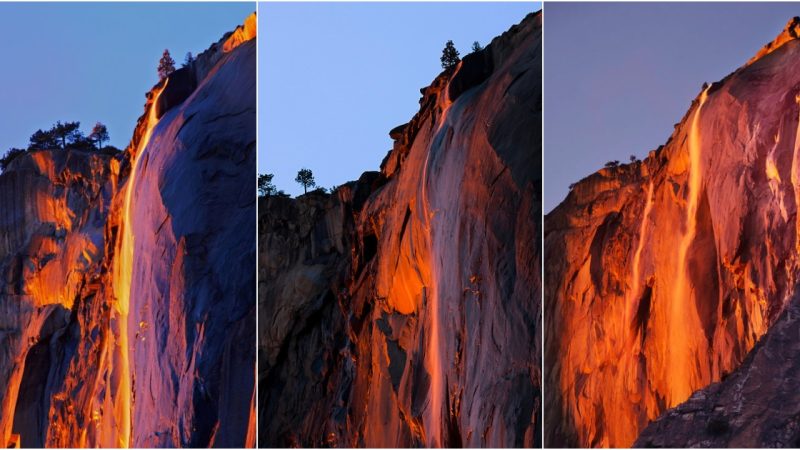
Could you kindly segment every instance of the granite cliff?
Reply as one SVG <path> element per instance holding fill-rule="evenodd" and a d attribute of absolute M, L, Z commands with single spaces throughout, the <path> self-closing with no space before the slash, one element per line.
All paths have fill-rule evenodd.
<path fill-rule="evenodd" d="M 252 184 L 255 167 L 255 15 L 204 52 L 188 67 L 177 70 L 148 93 L 146 106 L 128 148 L 115 156 L 75 150 L 36 150 L 17 157 L 0 177 L 0 411 L 0 438 L 11 447 L 245 446 L 254 444 L 255 312 L 255 247 L 252 235 L 256 215 Z"/>
<path fill-rule="evenodd" d="M 380 447 L 431 446 L 536 446 L 541 444 L 541 304 L 541 13 L 535 13 L 492 41 L 484 50 L 466 56 L 457 67 L 444 71 L 422 92 L 421 109 L 411 121 L 389 132 L 395 143 L 378 172 L 368 172 L 328 194 L 314 192 L 297 198 L 266 197 L 259 204 L 259 438 L 261 446 L 357 446 Z"/>
<path fill-rule="evenodd" d="M 796 306 L 800 236 L 797 208 L 800 198 L 800 106 L 800 75 L 795 69 L 800 53 L 797 18 L 791 20 L 784 31 L 746 64 L 718 82 L 705 85 L 667 142 L 642 161 L 603 169 L 575 184 L 566 199 L 545 217 L 545 404 L 545 446 L 631 446 L 650 422 L 676 406 L 642 435 L 639 444 L 681 447 L 689 445 L 749 446 L 796 445 L 794 412 L 777 405 L 781 394 L 799 381 L 793 358 L 777 363 L 774 352 L 789 356 L 790 348 L 780 347 L 791 336 Z M 771 427 L 776 431 L 768 439 L 762 431 Z"/>

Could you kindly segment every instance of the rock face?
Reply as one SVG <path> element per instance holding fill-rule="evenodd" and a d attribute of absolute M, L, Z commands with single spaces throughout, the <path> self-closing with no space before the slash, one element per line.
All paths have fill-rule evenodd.
<path fill-rule="evenodd" d="M 254 444 L 255 312 L 255 246 L 250 232 L 256 225 L 252 183 L 255 170 L 255 30 L 246 38 L 237 30 L 199 56 L 194 66 L 179 71 L 149 92 L 147 105 L 127 151 L 115 156 L 75 151 L 35 151 L 16 158 L 0 177 L 0 311 L 0 431 L 3 441 L 29 447 L 223 446 L 234 447 Z"/>
<path fill-rule="evenodd" d="M 688 401 L 665 413 L 642 432 L 636 442 L 636 447 L 727 447 L 796 448 L 800 443 L 800 425 L 798 421 L 800 397 L 797 387 L 800 382 L 800 362 L 797 357 L 800 344 L 797 333 L 800 328 L 800 300 L 795 296 L 778 319 L 746 358 L 741 367 L 723 381 L 709 386 L 693 394 Z"/>
<path fill-rule="evenodd" d="M 454 69 L 443 73 L 423 92 L 420 112 L 407 124 L 391 131 L 395 144 L 380 169 L 338 188 L 333 194 L 311 193 L 295 199 L 272 197 L 261 200 L 259 231 L 259 353 L 260 444 L 264 446 L 540 446 L 540 345 L 541 77 L 541 13 L 533 14 Z"/>
<path fill-rule="evenodd" d="M 748 384 L 736 385 L 743 375 L 730 376 L 771 326 L 781 328 L 778 319 L 796 295 L 798 240 L 797 206 L 800 201 L 800 107 L 800 76 L 794 68 L 800 55 L 796 31 L 798 20 L 794 18 L 780 36 L 740 69 L 702 91 L 667 142 L 641 162 L 603 169 L 574 185 L 567 199 L 545 218 L 545 389 L 546 400 L 545 437 L 546 446 L 630 446 L 649 422 L 688 399 L 693 392 L 726 377 L 728 381 L 704 394 L 709 406 L 715 397 L 741 400 Z M 750 360 L 753 367 L 742 371 L 765 377 L 748 383 L 772 383 L 771 371 L 791 370 L 782 365 L 769 368 L 758 365 L 780 337 L 770 336 Z M 704 426 L 695 421 L 694 435 L 656 437 L 657 430 L 678 432 L 665 422 L 648 432 L 647 442 L 681 446 L 700 441 Z M 733 420 L 716 432 L 729 437 L 736 446 L 768 445 L 749 429 L 735 430 L 743 424 Z M 725 445 L 719 436 L 709 440 L 714 445 Z M 697 398 L 677 411 L 694 408 Z M 731 399 L 727 412 L 739 411 Z M 689 434 L 688 421 L 680 428 Z"/>

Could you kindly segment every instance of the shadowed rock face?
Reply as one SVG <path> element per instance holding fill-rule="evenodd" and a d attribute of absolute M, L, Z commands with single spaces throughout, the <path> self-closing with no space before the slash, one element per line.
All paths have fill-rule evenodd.
<path fill-rule="evenodd" d="M 800 302 L 796 296 L 765 335 L 752 350 L 739 369 L 722 381 L 695 392 L 688 401 L 665 413 L 642 432 L 635 443 L 636 447 L 733 447 L 790 448 L 800 446 L 800 398 L 800 361 L 797 357 L 800 350 Z"/>
<path fill-rule="evenodd" d="M 800 43 L 796 39 L 797 20 L 792 20 L 781 35 L 740 69 L 702 91 L 665 145 L 651 152 L 644 161 L 602 170 L 575 184 L 567 198 L 545 218 L 545 368 L 546 399 L 545 444 L 549 446 L 630 446 L 650 421 L 688 399 L 692 393 L 731 374 L 776 321 L 796 294 L 798 235 L 797 206 L 800 199 L 800 159 L 798 133 L 800 74 L 794 69 L 800 57 Z M 681 436 L 672 425 L 649 430 L 645 444 L 684 446 L 707 438 L 696 420 L 696 436 Z M 767 445 L 745 430 L 720 433 L 739 436 L 736 446 Z M 752 383 L 774 383 L 768 371 L 785 369 L 781 365 L 758 373 L 767 377 Z M 717 446 L 735 442 L 716 437 L 707 441 Z M 720 428 L 744 426 L 735 420 Z M 657 435 L 661 429 L 672 436 Z"/>
<path fill-rule="evenodd" d="M 453 70 L 442 73 L 423 93 L 420 112 L 407 124 L 391 131 L 395 144 L 380 168 L 338 188 L 332 195 L 310 193 L 295 199 L 272 197 L 261 200 L 259 230 L 260 444 L 264 446 L 540 446 L 540 337 L 541 86 L 541 13 L 532 14 Z"/>
<path fill-rule="evenodd" d="M 128 150 L 115 156 L 77 151 L 36 151 L 17 157 L 0 177 L 0 406 L 0 437 L 5 443 L 19 439 L 23 446 L 81 447 L 86 446 L 242 446 L 254 443 L 255 311 L 255 248 L 250 232 L 255 226 L 255 202 L 251 191 L 255 162 L 255 29 L 245 40 L 241 31 L 230 35 L 199 56 L 194 67 L 175 72 L 175 77 L 153 88 Z M 127 241 L 133 258 L 124 258 Z M 236 45 L 226 45 L 235 36 Z"/>

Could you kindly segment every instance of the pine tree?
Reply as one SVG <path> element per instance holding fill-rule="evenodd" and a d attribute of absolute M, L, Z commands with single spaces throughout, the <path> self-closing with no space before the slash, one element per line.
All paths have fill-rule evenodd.
<path fill-rule="evenodd" d="M 195 60 L 195 59 L 191 52 L 187 52 L 184 61 L 182 65 L 182 67 L 189 67 Z"/>
<path fill-rule="evenodd" d="M 258 190 L 261 197 L 276 195 L 278 191 L 277 191 L 276 187 L 272 182 L 274 175 L 272 174 L 258 174 Z"/>
<path fill-rule="evenodd" d="M 298 173 L 295 181 L 300 184 L 304 187 L 304 193 L 307 193 L 307 188 L 311 187 L 315 187 L 316 185 L 312 171 L 310 169 L 302 168 Z"/>
<path fill-rule="evenodd" d="M 175 71 L 175 62 L 172 58 L 170 54 L 168 49 L 165 49 L 161 58 L 159 62 L 158 69 L 158 73 L 160 81 L 162 81 L 167 77 L 173 72 Z"/>
<path fill-rule="evenodd" d="M 39 129 L 30 136 L 28 150 L 54 149 L 59 147 L 59 144 L 52 130 L 46 131 Z"/>
<path fill-rule="evenodd" d="M 58 143 L 59 141 L 61 149 L 66 149 L 68 145 L 78 142 L 83 138 L 83 133 L 79 130 L 80 122 L 63 122 L 58 121 L 50 131 L 55 138 Z"/>
<path fill-rule="evenodd" d="M 460 56 L 452 40 L 448 40 L 442 53 L 441 62 L 443 68 L 448 69 L 457 65 L 460 60 Z"/>
<path fill-rule="evenodd" d="M 95 142 L 98 150 L 102 149 L 102 143 L 109 140 L 109 134 L 105 125 L 99 122 L 97 122 L 94 126 L 89 136 L 89 139 L 94 142 Z"/>
<path fill-rule="evenodd" d="M 478 41 L 474 41 L 471 48 L 473 53 L 476 52 L 483 50 L 483 48 Z"/>

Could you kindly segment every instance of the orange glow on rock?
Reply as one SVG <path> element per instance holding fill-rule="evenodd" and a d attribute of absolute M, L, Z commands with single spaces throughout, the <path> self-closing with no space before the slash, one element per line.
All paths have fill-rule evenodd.
<path fill-rule="evenodd" d="M 679 244 L 674 295 L 671 303 L 668 356 L 667 367 L 669 372 L 668 379 L 670 383 L 668 405 L 672 407 L 686 400 L 693 390 L 701 386 L 704 380 L 709 380 L 709 374 L 698 373 L 696 360 L 703 351 L 702 336 L 697 336 L 695 331 L 700 329 L 693 293 L 693 289 L 686 277 L 688 249 L 696 235 L 696 217 L 700 194 L 703 168 L 701 164 L 701 139 L 699 122 L 702 110 L 708 96 L 708 87 L 701 95 L 690 126 L 688 141 L 688 149 L 690 158 L 689 181 L 687 191 L 688 203 L 686 209 L 685 230 Z"/>
<path fill-rule="evenodd" d="M 234 49 L 242 43 L 255 38 L 257 34 L 257 22 L 256 13 L 253 13 L 247 17 L 242 25 L 237 27 L 227 40 L 223 43 L 223 52 L 228 53 Z"/>
<path fill-rule="evenodd" d="M 131 433 L 131 418 L 133 381 L 131 375 L 129 350 L 128 319 L 131 289 L 131 274 L 133 270 L 134 258 L 134 244 L 132 206 L 135 189 L 136 177 L 141 154 L 147 147 L 154 128 L 158 122 L 155 106 L 161 93 L 167 86 L 168 78 L 161 87 L 154 90 L 144 133 L 139 143 L 136 153 L 132 155 L 132 163 L 126 189 L 122 217 L 121 236 L 114 261 L 113 274 L 113 287 L 115 298 L 114 307 L 119 333 L 118 353 L 114 360 L 114 370 L 119 370 L 119 383 L 116 389 L 115 417 L 118 428 L 117 445 L 123 448 L 129 448 Z"/>

